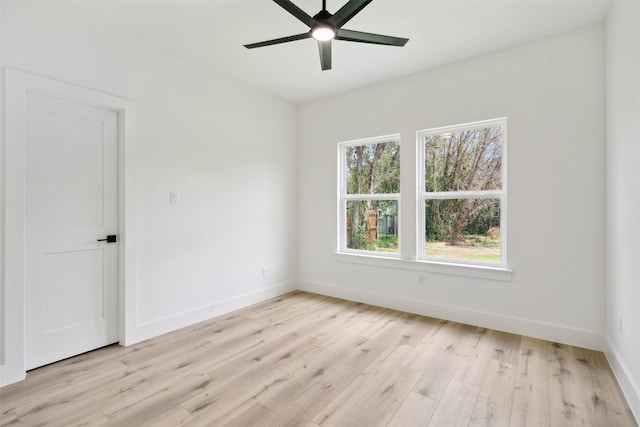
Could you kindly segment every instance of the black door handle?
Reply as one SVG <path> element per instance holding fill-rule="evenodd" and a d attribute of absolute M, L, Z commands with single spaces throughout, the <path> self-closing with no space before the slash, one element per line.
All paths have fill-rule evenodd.
<path fill-rule="evenodd" d="M 108 243 L 113 243 L 117 241 L 117 239 L 116 235 L 109 235 L 104 239 L 99 239 L 96 241 L 105 241 Z"/>

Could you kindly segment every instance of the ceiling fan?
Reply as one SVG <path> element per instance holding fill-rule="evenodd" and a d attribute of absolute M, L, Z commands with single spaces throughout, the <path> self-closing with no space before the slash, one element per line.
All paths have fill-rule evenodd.
<path fill-rule="evenodd" d="M 294 41 L 309 38 L 313 38 L 318 41 L 321 65 L 322 71 L 331 69 L 331 40 L 339 40 L 393 46 L 404 46 L 409 39 L 343 29 L 342 27 L 373 0 L 350 0 L 333 15 L 326 10 L 326 0 L 322 0 L 322 10 L 312 17 L 289 0 L 272 0 L 310 28 L 308 32 L 261 42 L 244 45 L 247 49 L 251 49 Z"/>

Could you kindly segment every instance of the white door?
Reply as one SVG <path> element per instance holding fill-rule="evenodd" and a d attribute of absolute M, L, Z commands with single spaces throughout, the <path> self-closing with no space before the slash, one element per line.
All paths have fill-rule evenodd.
<path fill-rule="evenodd" d="M 41 94 L 26 93 L 26 159 L 25 285 L 26 310 L 25 317 L 25 367 L 30 369 L 117 342 L 118 336 L 118 244 L 99 240 L 118 233 L 118 116 L 115 112 Z"/>

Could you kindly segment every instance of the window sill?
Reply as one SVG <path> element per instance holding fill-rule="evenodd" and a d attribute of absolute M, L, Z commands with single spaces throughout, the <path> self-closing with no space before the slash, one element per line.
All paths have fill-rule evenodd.
<path fill-rule="evenodd" d="M 467 265 L 441 262 L 410 260 L 405 260 L 387 257 L 342 253 L 334 253 L 333 256 L 335 261 L 342 262 L 373 266 L 439 274 L 503 281 L 508 282 L 512 280 L 512 270 L 506 268 L 475 265 Z"/>

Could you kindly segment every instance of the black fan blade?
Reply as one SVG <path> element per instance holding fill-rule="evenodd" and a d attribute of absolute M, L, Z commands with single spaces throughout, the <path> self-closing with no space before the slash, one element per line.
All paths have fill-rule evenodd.
<path fill-rule="evenodd" d="M 408 41 L 409 39 L 390 36 L 343 29 L 338 29 L 335 39 L 338 40 L 366 43 L 394 46 L 404 46 Z"/>
<path fill-rule="evenodd" d="M 328 20 L 329 24 L 330 24 L 337 28 L 340 28 L 351 19 L 373 0 L 350 0 L 341 8 Z"/>
<path fill-rule="evenodd" d="M 316 22 L 314 19 L 301 9 L 290 1 L 288 0 L 274 0 L 275 4 L 276 3 L 286 10 L 292 15 L 298 19 L 309 27 L 312 27 Z"/>
<path fill-rule="evenodd" d="M 248 49 L 250 49 L 267 46 L 284 43 L 303 39 L 312 37 L 310 33 L 304 33 L 300 34 L 276 39 L 244 45 Z"/>
<path fill-rule="evenodd" d="M 318 41 L 319 52 L 320 54 L 321 67 L 323 71 L 330 70 L 332 66 L 331 61 L 331 40 L 327 41 Z"/>

